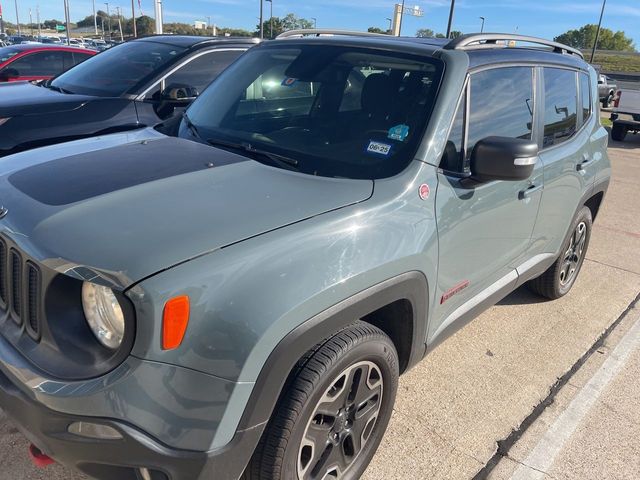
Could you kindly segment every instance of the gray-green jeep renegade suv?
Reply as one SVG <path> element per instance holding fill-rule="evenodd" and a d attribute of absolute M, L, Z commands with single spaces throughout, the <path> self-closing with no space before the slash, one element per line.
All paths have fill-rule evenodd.
<path fill-rule="evenodd" d="M 543 296 L 556 299 L 570 291 L 583 263 L 593 223 L 608 185 L 607 133 L 599 122 L 596 73 L 573 48 L 534 38 L 492 34 L 471 35 L 448 41 L 315 31 L 294 33 L 251 49 L 214 82 L 176 124 L 122 133 L 44 148 L 7 157 L 0 165 L 0 405 L 33 443 L 30 454 L 41 464 L 53 459 L 102 480 L 293 479 L 357 479 L 374 455 L 391 415 L 399 377 L 455 330 L 524 283 Z"/>

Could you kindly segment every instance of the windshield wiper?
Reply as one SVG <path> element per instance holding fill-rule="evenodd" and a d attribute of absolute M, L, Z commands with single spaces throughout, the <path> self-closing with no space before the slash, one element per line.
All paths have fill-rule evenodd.
<path fill-rule="evenodd" d="M 43 84 L 44 87 L 64 94 L 72 94 L 74 93 L 61 87 L 56 86 L 52 85 L 50 81 L 48 81 L 44 83 Z"/>
<path fill-rule="evenodd" d="M 182 116 L 185 121 L 185 123 L 188 128 L 196 138 L 201 139 L 203 139 L 202 138 L 197 128 L 192 122 L 188 116 L 186 112 L 184 112 Z"/>
<path fill-rule="evenodd" d="M 242 152 L 260 156 L 268 159 L 275 163 L 289 167 L 294 167 L 294 169 L 298 170 L 298 160 L 256 148 L 249 143 L 243 142 L 244 143 L 239 143 L 217 139 L 210 139 L 206 141 L 209 145 L 237 150 Z"/>

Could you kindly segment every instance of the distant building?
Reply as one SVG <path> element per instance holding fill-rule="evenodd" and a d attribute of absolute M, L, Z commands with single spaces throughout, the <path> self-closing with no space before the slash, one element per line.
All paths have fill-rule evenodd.
<path fill-rule="evenodd" d="M 197 30 L 206 30 L 208 26 L 206 21 L 195 21 L 193 27 Z"/>

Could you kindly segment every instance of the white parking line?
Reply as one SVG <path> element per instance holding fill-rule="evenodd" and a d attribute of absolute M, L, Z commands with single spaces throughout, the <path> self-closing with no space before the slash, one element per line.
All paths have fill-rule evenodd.
<path fill-rule="evenodd" d="M 624 336 L 594 376 L 582 387 L 568 406 L 551 426 L 511 477 L 511 480 L 530 480 L 543 479 L 545 475 L 553 464 L 558 454 L 601 394 L 610 382 L 624 367 L 631 353 L 640 346 L 640 314 L 630 329 Z"/>

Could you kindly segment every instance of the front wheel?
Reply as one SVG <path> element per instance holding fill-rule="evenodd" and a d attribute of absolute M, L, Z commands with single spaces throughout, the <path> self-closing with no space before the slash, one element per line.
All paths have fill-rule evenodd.
<path fill-rule="evenodd" d="M 358 479 L 367 467 L 379 445 L 389 421 L 396 395 L 398 379 L 398 356 L 392 341 L 380 329 L 359 321 L 336 334 L 300 361 L 297 372 L 281 398 L 280 402 L 245 473 L 245 478 L 252 480 L 291 480 Z"/>
<path fill-rule="evenodd" d="M 557 299 L 567 294 L 575 282 L 584 261 L 590 238 L 592 227 L 592 217 L 591 210 L 584 205 L 574 219 L 569 236 L 565 241 L 560 255 L 552 266 L 540 276 L 530 281 L 529 286 L 534 292 L 551 299 Z"/>
<path fill-rule="evenodd" d="M 613 102 L 614 96 L 614 94 L 613 93 L 609 93 L 609 95 L 602 100 L 602 104 L 603 108 L 609 108 Z"/>

